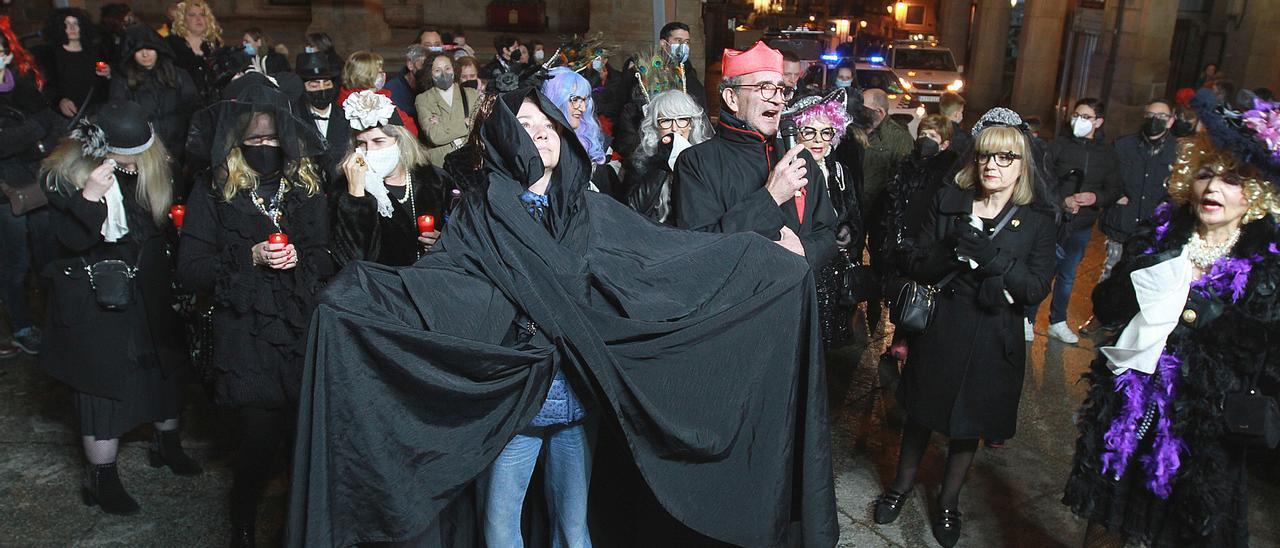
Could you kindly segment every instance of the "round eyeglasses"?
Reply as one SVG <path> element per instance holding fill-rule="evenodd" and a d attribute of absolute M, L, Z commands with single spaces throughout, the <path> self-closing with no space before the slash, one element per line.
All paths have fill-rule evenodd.
<path fill-rule="evenodd" d="M 830 142 L 836 137 L 836 130 L 833 128 L 826 128 L 819 130 L 812 127 L 806 126 L 798 129 L 798 134 L 800 140 L 809 142 L 819 140 L 823 142 Z"/>
<path fill-rule="evenodd" d="M 667 130 L 673 127 L 680 129 L 685 129 L 690 127 L 692 122 L 692 117 L 681 117 L 679 118 L 661 118 L 657 120 L 657 124 L 660 129 Z"/>
<path fill-rule="evenodd" d="M 773 100 L 781 93 L 784 100 L 790 100 L 795 93 L 795 89 L 791 87 L 766 82 L 757 84 L 741 84 L 732 87 L 743 88 L 757 88 L 761 98 L 765 100 Z"/>

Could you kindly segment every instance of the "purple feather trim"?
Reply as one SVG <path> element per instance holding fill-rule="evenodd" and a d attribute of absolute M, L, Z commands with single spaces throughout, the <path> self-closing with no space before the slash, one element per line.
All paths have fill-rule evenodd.
<path fill-rule="evenodd" d="M 1148 386 L 1148 376 L 1135 370 L 1127 370 L 1116 378 L 1115 390 L 1122 393 L 1125 401 L 1120 413 L 1113 421 L 1104 437 L 1105 450 L 1102 456 L 1104 473 L 1109 473 L 1118 480 L 1127 468 L 1130 457 L 1136 451 L 1139 441 L 1137 434 L 1137 428 L 1143 417 L 1146 405 Z"/>
<path fill-rule="evenodd" d="M 1185 451 L 1184 443 L 1172 431 L 1173 403 L 1179 378 L 1180 360 L 1175 356 L 1168 354 L 1162 354 L 1157 365 L 1160 386 L 1156 387 L 1153 402 L 1156 406 L 1159 418 L 1155 425 L 1156 429 L 1152 450 L 1154 454 L 1143 457 L 1143 463 L 1149 479 L 1148 486 L 1152 492 L 1162 499 L 1167 499 L 1171 493 L 1173 480 L 1180 465 L 1180 454 Z"/>

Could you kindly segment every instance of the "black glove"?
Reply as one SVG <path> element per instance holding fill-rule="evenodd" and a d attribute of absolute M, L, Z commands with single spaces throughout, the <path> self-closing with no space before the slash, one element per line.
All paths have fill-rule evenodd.
<path fill-rule="evenodd" d="M 997 250 L 994 244 L 987 236 L 977 229 L 969 225 L 965 225 L 965 229 L 958 230 L 956 245 L 956 253 L 960 256 L 968 257 L 981 266 L 989 263 L 997 256 Z"/>

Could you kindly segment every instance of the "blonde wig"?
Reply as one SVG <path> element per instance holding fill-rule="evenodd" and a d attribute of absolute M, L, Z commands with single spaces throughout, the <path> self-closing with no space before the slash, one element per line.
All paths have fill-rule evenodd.
<path fill-rule="evenodd" d="M 203 11 L 207 20 L 206 31 L 203 39 L 220 48 L 224 43 L 222 37 L 222 30 L 208 4 L 202 0 L 186 0 L 177 4 L 176 16 L 171 20 L 171 33 L 186 38 L 188 30 L 185 21 L 186 12 L 189 7 L 194 7 Z"/>
<path fill-rule="evenodd" d="M 1280 198 L 1272 184 L 1260 176 L 1257 169 L 1251 164 L 1239 162 L 1233 154 L 1214 145 L 1206 133 L 1199 133 L 1190 137 L 1179 139 L 1177 145 L 1177 155 L 1167 185 L 1167 190 L 1171 201 L 1179 206 L 1191 203 L 1194 197 L 1193 183 L 1196 175 L 1202 168 L 1209 168 L 1216 176 L 1233 175 L 1239 180 L 1244 197 L 1249 205 L 1242 221 L 1246 223 L 1261 219 L 1268 214 L 1280 220 Z"/>
<path fill-rule="evenodd" d="M 350 54 L 343 68 L 342 79 L 344 86 L 350 89 L 372 89 L 379 74 L 383 72 L 384 60 L 379 54 L 367 51 L 358 51 Z"/>
<path fill-rule="evenodd" d="M 159 139 L 155 139 L 152 145 L 145 151 L 133 157 L 138 171 L 138 182 L 135 199 L 145 207 L 158 227 L 167 221 L 168 210 L 173 201 L 172 174 L 167 151 Z M 83 190 L 91 172 L 100 166 L 105 159 L 84 155 L 82 141 L 65 137 L 57 147 L 41 164 L 40 177 L 48 181 L 48 189 L 74 194 Z"/>
<path fill-rule="evenodd" d="M 975 158 L 978 153 L 1012 152 L 1021 156 L 1021 170 L 1011 198 L 1014 204 L 1023 205 L 1031 203 L 1035 198 L 1035 179 L 1036 167 L 1029 141 L 1017 127 L 996 125 L 984 128 L 976 137 L 973 151 L 968 154 L 964 167 L 955 177 L 954 181 L 958 187 L 966 189 L 979 186 L 978 179 L 980 175 Z"/>
<path fill-rule="evenodd" d="M 225 181 L 222 187 L 222 196 L 225 202 L 230 202 L 239 191 L 257 188 L 259 180 L 259 174 L 252 169 L 245 160 L 239 146 L 228 151 L 224 168 L 226 174 Z M 319 173 L 314 164 L 308 157 L 296 162 L 290 161 L 287 166 L 281 184 L 287 184 L 286 193 L 296 187 L 306 191 L 308 196 L 315 196 L 321 190 L 321 181 Z"/>

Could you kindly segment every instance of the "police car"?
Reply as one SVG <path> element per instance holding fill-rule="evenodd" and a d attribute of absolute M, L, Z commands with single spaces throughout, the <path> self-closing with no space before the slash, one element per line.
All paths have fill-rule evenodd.
<path fill-rule="evenodd" d="M 943 93 L 950 91 L 960 93 L 964 87 L 962 75 L 963 67 L 958 67 L 949 48 L 940 45 L 935 41 L 913 40 L 900 40 L 894 42 L 887 51 L 888 65 L 911 86 L 912 92 L 923 102 L 937 103 Z"/>
<path fill-rule="evenodd" d="M 912 85 L 893 70 L 884 65 L 884 58 L 876 56 L 860 59 L 854 66 L 856 87 L 863 89 L 881 89 L 888 95 L 890 106 L 888 114 L 893 119 L 908 129 L 913 138 L 916 136 L 919 122 L 926 114 L 926 110 L 918 97 L 911 93 Z"/>

